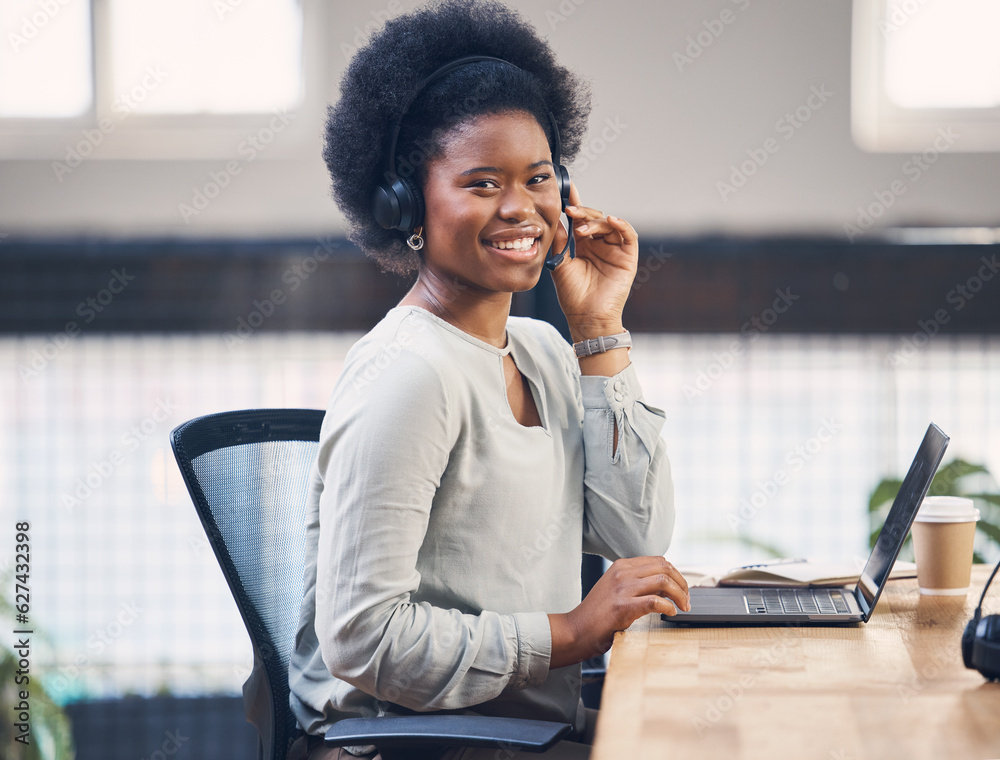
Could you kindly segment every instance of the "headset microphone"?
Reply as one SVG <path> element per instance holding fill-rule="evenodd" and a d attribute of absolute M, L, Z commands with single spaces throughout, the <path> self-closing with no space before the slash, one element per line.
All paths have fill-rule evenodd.
<path fill-rule="evenodd" d="M 553 136 L 552 161 L 560 193 L 561 205 L 561 211 L 564 212 L 569 199 L 571 184 L 568 170 L 561 163 L 561 145 L 557 122 L 552 112 L 548 110 L 548 115 Z M 552 271 L 561 263 L 568 249 L 571 258 L 575 258 L 575 243 L 572 218 L 567 215 L 567 243 L 559 254 L 553 254 L 555 242 L 554 238 L 545 262 L 545 267 Z"/>
<path fill-rule="evenodd" d="M 995 614 L 982 617 L 982 605 L 989 587 L 1000 568 L 999 561 L 988 579 L 973 617 L 967 624 L 962 634 L 961 645 L 963 661 L 967 668 L 977 670 L 988 680 L 1000 680 L 1000 615 Z"/>
<path fill-rule="evenodd" d="M 419 186 L 413 178 L 399 176 L 396 164 L 397 158 L 396 151 L 402 120 L 420 93 L 433 83 L 457 68 L 480 61 L 493 61 L 520 68 L 511 62 L 491 56 L 472 55 L 459 58 L 438 68 L 418 86 L 391 125 L 384 177 L 373 194 L 372 207 L 374 217 L 382 228 L 411 232 L 423 223 L 424 203 Z M 561 164 L 561 146 L 557 122 L 551 111 L 547 110 L 553 141 L 551 146 L 553 167 L 561 202 L 561 210 L 565 211 L 570 191 L 570 178 L 567 168 Z M 571 220 L 568 216 L 567 245 L 556 255 L 551 247 L 544 265 L 552 271 L 563 259 L 568 250 L 571 258 L 575 258 L 575 244 Z"/>
<path fill-rule="evenodd" d="M 552 272 L 562 261 L 568 249 L 571 258 L 575 258 L 575 242 L 573 230 L 573 220 L 567 215 L 568 224 L 567 231 L 567 242 L 562 251 L 557 254 L 552 253 L 555 245 L 554 240 L 545 262 L 545 267 Z"/>

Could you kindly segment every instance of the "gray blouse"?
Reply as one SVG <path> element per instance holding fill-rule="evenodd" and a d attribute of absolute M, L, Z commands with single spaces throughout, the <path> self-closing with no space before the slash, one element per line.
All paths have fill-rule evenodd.
<path fill-rule="evenodd" d="M 581 552 L 613 558 L 665 554 L 674 524 L 671 474 L 661 437 L 664 413 L 644 403 L 632 365 L 614 377 L 582 376 L 571 346 L 548 323 L 511 316 L 507 322 L 507 346 L 501 350 L 473 337 L 423 309 L 397 306 L 349 352 L 325 416 L 307 510 L 307 554 L 301 615 L 290 666 L 291 706 L 302 728 L 318 735 L 339 718 L 403 712 L 471 709 L 481 714 L 565 721 L 582 728 L 579 664 L 550 671 L 551 640 L 547 614 L 570 611 L 581 601 Z M 526 428 L 516 421 L 508 404 L 502 362 L 508 352 L 528 382 L 543 426 Z M 617 451 L 613 447 L 613 424 L 620 430 Z"/>

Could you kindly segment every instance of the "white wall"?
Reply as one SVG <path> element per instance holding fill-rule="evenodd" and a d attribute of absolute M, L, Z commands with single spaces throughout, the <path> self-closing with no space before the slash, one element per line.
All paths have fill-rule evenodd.
<path fill-rule="evenodd" d="M 1000 225 L 1000 154 L 947 152 L 915 180 L 906 154 L 868 154 L 855 147 L 850 137 L 850 3 L 845 0 L 712 0 L 708 2 L 626 0 L 512 0 L 549 37 L 561 61 L 593 82 L 594 105 L 590 134 L 600 152 L 573 173 L 588 205 L 628 217 L 643 234 L 841 232 L 843 223 L 856 221 L 857 207 L 901 179 L 907 188 L 882 219 L 891 224 Z M 177 207 L 229 160 L 237 157 L 236 148 L 213 160 L 120 160 L 90 159 L 58 183 L 50 162 L 64 155 L 65 147 L 33 160 L 0 160 L 0 232 L 38 234 L 81 232 L 103 234 L 306 235 L 343 232 L 343 221 L 330 199 L 320 155 L 321 118 L 315 112 L 297 117 L 298 138 L 279 135 L 274 149 L 243 165 L 240 175 L 204 212 L 185 222 Z M 413 0 L 357 0 L 324 4 L 327 60 L 315 68 L 327 79 L 314 89 L 332 99 L 346 60 L 343 50 L 376 15 L 413 8 Z M 717 184 L 770 137 L 778 148 L 740 190 L 723 199 Z M 726 10 L 732 22 L 690 63 L 679 66 L 674 56 Z M 807 103 L 812 87 L 830 94 L 800 129 L 792 129 L 782 117 Z M 609 121 L 625 127 L 604 132 L 614 139 L 602 145 L 600 135 Z M 121 132 L 106 139 L 125 140 Z"/>

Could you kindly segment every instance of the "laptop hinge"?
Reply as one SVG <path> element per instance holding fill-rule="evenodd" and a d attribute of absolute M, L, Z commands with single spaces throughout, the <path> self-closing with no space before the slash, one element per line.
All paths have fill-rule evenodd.
<path fill-rule="evenodd" d="M 862 592 L 860 591 L 860 583 L 855 586 L 853 593 L 856 603 L 860 611 L 864 622 L 868 621 L 870 610 Z"/>

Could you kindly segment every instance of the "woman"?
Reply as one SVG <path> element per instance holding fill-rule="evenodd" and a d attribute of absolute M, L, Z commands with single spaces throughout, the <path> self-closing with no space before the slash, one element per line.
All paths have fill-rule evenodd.
<path fill-rule="evenodd" d="M 509 316 L 512 293 L 531 289 L 540 278 L 548 250 L 564 250 L 559 173 L 552 160 L 558 133 L 567 158 L 578 149 L 589 109 L 588 94 L 523 20 L 498 3 L 463 0 L 433 6 L 391 21 L 354 58 L 343 80 L 340 102 L 330 111 L 325 155 L 337 201 L 352 224 L 351 238 L 388 271 L 418 274 L 409 294 L 350 351 L 324 420 L 310 503 L 305 596 L 290 674 L 293 709 L 301 726 L 315 738 L 340 717 L 412 711 L 453 710 L 571 722 L 577 733 L 549 752 L 559 757 L 586 757 L 594 720 L 580 701 L 580 661 L 608 650 L 614 634 L 645 614 L 689 609 L 686 581 L 663 557 L 673 528 L 672 486 L 661 433 L 663 413 L 645 404 L 626 348 L 614 348 L 580 358 L 549 324 Z M 628 222 L 584 206 L 572 186 L 566 208 L 577 250 L 551 273 L 574 342 L 623 334 L 622 313 L 636 269 L 638 238 Z M 412 226 L 386 230 L 376 220 L 371 200 L 378 184 L 410 174 L 416 207 Z M 616 562 L 580 603 L 581 552 L 600 553 Z M 504 59 L 466 62 L 420 86 L 443 65 L 470 54 Z M 309 757 L 341 757 L 311 739 Z M 455 750 L 445 757 L 490 757 L 496 751 Z M 394 120 L 399 122 L 398 141 L 389 138 Z"/>

